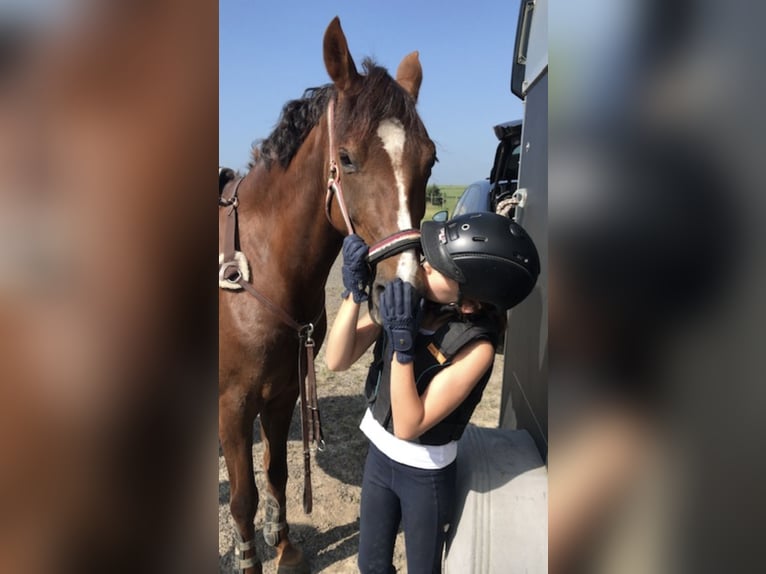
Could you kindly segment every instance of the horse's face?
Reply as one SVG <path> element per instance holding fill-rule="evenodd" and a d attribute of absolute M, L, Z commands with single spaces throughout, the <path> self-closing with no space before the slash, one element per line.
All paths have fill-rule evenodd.
<path fill-rule="evenodd" d="M 339 167 L 342 189 L 355 231 L 370 245 L 401 230 L 418 229 L 425 212 L 425 189 L 435 158 L 435 148 L 414 108 L 423 74 L 416 51 L 408 55 L 400 63 L 395 81 L 382 69 L 368 66 L 368 75 L 358 75 L 337 17 L 327 29 L 324 41 L 324 59 L 329 74 L 336 86 L 337 94 L 333 139 L 335 149 L 331 151 Z M 385 283 L 397 277 L 410 282 L 422 291 L 424 281 L 416 250 L 412 249 L 378 263 L 372 293 L 372 317 L 378 321 L 378 303 Z M 335 227 L 344 228 L 339 210 L 333 210 Z"/>

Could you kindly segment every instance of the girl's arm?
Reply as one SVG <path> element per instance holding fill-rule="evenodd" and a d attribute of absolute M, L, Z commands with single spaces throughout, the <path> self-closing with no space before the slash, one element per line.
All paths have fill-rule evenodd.
<path fill-rule="evenodd" d="M 422 395 L 418 395 L 414 377 L 413 363 L 402 364 L 394 356 L 391 367 L 391 404 L 395 435 L 403 440 L 413 440 L 441 421 L 463 402 L 480 379 L 492 365 L 494 358 L 494 348 L 489 341 L 481 340 L 468 345 L 457 354 L 450 365 L 435 376 Z"/>
<path fill-rule="evenodd" d="M 376 339 L 380 333 L 380 327 L 373 322 L 369 314 L 359 315 L 360 304 L 355 302 L 352 296 L 348 296 L 342 302 L 328 336 L 326 350 L 326 364 L 331 371 L 342 371 L 348 369 L 370 346 Z"/>

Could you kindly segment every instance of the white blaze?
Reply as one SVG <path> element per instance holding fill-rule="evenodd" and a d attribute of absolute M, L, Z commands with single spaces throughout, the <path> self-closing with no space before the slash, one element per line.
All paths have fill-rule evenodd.
<path fill-rule="evenodd" d="M 396 119 L 388 119 L 381 122 L 378 127 L 377 132 L 391 161 L 398 195 L 398 202 L 397 223 L 400 230 L 411 229 L 412 223 L 407 204 L 406 188 L 404 182 L 402 160 L 406 138 L 405 130 L 401 122 Z M 409 250 L 404 252 L 398 258 L 397 275 L 404 281 L 413 282 L 418 268 L 414 250 Z"/>

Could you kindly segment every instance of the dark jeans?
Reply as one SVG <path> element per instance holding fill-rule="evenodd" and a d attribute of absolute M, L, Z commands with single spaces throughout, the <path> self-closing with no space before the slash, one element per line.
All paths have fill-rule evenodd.
<path fill-rule="evenodd" d="M 389 574 L 395 572 L 392 563 L 396 535 L 401 522 L 404 531 L 408 574 L 440 573 L 442 553 L 447 530 L 452 519 L 455 503 L 456 466 L 454 462 L 445 468 L 436 470 L 424 470 L 394 462 L 370 443 L 364 473 L 361 498 L 360 538 L 358 560 L 361 574 Z"/>

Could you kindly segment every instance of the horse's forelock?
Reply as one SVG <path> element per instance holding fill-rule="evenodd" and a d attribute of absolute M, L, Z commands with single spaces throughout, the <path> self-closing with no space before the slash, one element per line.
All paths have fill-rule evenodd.
<path fill-rule="evenodd" d="M 387 119 L 397 118 L 408 133 L 417 132 L 413 135 L 425 136 L 425 130 L 416 109 L 416 102 L 389 74 L 386 68 L 380 66 L 368 58 L 363 61 L 364 75 L 356 90 L 348 95 L 349 104 L 347 108 L 348 113 L 340 116 L 337 128 L 341 134 L 351 130 L 359 139 L 366 139 L 374 135 L 380 122 Z"/>

